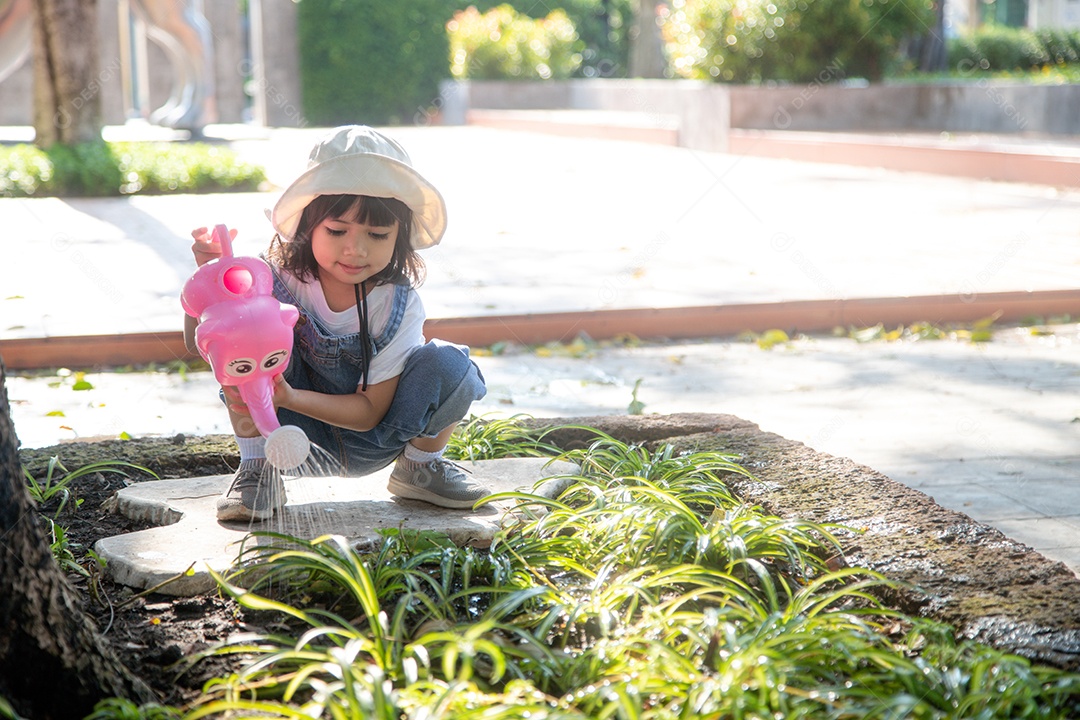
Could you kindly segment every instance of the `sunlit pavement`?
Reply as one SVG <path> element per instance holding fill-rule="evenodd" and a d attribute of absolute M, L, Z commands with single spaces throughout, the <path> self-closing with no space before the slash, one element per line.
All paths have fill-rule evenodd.
<path fill-rule="evenodd" d="M 1080 191 L 693 152 L 674 148 L 464 128 L 392 129 L 447 198 L 451 225 L 443 245 L 426 254 L 429 277 L 421 292 L 431 317 L 737 303 L 1073 288 L 1080 255 L 1077 226 Z M 739 341 L 650 344 L 627 348 L 582 347 L 539 354 L 520 347 L 477 358 L 490 392 L 475 412 L 569 416 L 628 412 L 635 381 L 645 413 L 714 412 L 735 414 L 774 432 L 865 464 L 1080 569 L 1080 421 L 1080 353 L 1075 326 L 1065 325 L 1049 336 L 1008 328 L 983 345 L 954 340 L 858 343 L 846 338 L 799 339 L 767 350 Z M 241 230 L 241 252 L 259 252 L 269 236 L 263 209 L 273 204 L 273 193 L 90 200 L 0 200 L 5 220 L 13 230 L 0 271 L 0 338 L 180 329 L 179 288 L 193 269 L 187 232 L 197 224 L 226 223 Z M 88 374 L 91 390 L 74 391 L 75 376 L 9 379 L 16 427 L 26 447 L 95 436 L 226 432 L 226 420 L 210 374 Z M 233 146 L 253 159 L 262 158 L 279 184 L 301 169 L 316 131 L 306 129 L 238 141 Z"/>

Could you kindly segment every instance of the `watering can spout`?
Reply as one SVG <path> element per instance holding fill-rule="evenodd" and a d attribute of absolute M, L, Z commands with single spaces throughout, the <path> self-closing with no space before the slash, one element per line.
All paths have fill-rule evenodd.
<path fill-rule="evenodd" d="M 310 442 L 304 432 L 299 427 L 291 425 L 281 426 L 277 417 L 273 402 L 273 391 L 274 377 L 263 375 L 237 386 L 241 398 L 246 405 L 259 433 L 266 438 L 265 453 L 270 464 L 279 469 L 292 469 L 301 466 L 307 459 L 310 453 Z"/>

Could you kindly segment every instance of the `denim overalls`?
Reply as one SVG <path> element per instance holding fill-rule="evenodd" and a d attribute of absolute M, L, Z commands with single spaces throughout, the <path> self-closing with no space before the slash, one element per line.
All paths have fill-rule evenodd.
<path fill-rule="evenodd" d="M 357 476 L 371 473 L 387 465 L 399 455 L 408 441 L 417 437 L 431 437 L 465 417 L 472 403 L 486 396 L 486 386 L 479 370 L 469 357 L 468 348 L 438 340 L 432 340 L 414 350 L 407 360 L 390 407 L 381 422 L 371 430 L 362 432 L 341 428 L 283 408 L 278 410 L 279 422 L 299 426 L 312 441 L 343 463 L 342 474 Z M 294 388 L 333 394 L 355 393 L 359 384 L 363 364 L 359 333 L 341 336 L 329 333 L 317 317 L 306 312 L 274 270 L 274 294 L 279 301 L 296 306 L 301 313 L 295 329 L 291 362 L 283 377 Z M 383 333 L 371 339 L 371 357 L 377 354 L 397 333 L 404 315 L 410 287 L 397 284 L 389 319 Z"/>

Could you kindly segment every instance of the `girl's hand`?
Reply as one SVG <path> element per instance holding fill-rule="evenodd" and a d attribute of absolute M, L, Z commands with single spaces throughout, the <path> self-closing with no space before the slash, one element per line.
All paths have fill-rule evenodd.
<path fill-rule="evenodd" d="M 274 377 L 273 400 L 276 409 L 281 408 L 289 408 L 289 403 L 294 391 L 284 378 L 284 374 L 280 374 Z"/>
<path fill-rule="evenodd" d="M 281 374 L 273 377 L 273 394 L 272 399 L 275 410 L 287 406 L 288 400 L 294 391 Z M 242 398 L 237 386 L 222 386 L 225 402 L 229 410 L 240 415 L 250 415 L 250 410 Z"/>
<path fill-rule="evenodd" d="M 191 248 L 197 264 L 200 267 L 210 261 L 221 257 L 223 251 L 220 243 L 213 240 L 212 235 L 207 227 L 201 227 L 193 230 L 191 234 L 195 241 Z M 235 240 L 237 233 L 236 228 L 229 229 L 230 239 Z"/>
<path fill-rule="evenodd" d="M 223 386 L 222 389 L 226 405 L 230 412 L 239 415 L 250 416 L 250 412 L 247 406 L 241 397 L 239 390 L 236 386 Z"/>

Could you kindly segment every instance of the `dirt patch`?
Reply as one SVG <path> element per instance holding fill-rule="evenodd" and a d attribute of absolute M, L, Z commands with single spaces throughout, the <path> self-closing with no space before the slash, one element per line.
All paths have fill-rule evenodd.
<path fill-rule="evenodd" d="M 529 421 L 536 426 L 571 424 L 595 427 L 624 442 L 654 446 L 668 442 L 683 450 L 711 450 L 733 453 L 755 476 L 755 480 L 733 479 L 739 494 L 776 515 L 838 524 L 854 531 L 841 531 L 849 564 L 872 568 L 901 584 L 884 599 L 891 605 L 909 614 L 938 618 L 957 627 L 960 634 L 1058 667 L 1080 670 L 1080 581 L 1064 564 L 1053 562 L 996 530 L 936 504 L 931 498 L 847 459 L 827 455 L 758 428 L 755 424 L 729 415 L 687 414 L 662 416 L 561 418 Z M 217 595 L 181 599 L 155 594 L 135 598 L 135 591 L 100 577 L 70 575 L 86 598 L 85 607 L 128 667 L 141 676 L 168 703 L 181 703 L 195 697 L 206 680 L 228 671 L 228 659 L 218 659 L 189 668 L 185 659 L 239 631 L 261 631 L 260 618 Z M 232 472 L 238 461 L 233 440 L 229 436 L 182 437 L 69 444 L 20 452 L 26 468 L 41 472 L 54 454 L 71 470 L 89 462 L 121 460 L 149 467 L 162 477 L 191 477 Z M 147 474 L 87 476 L 73 483 L 73 497 L 83 501 L 76 511 L 72 500 L 57 520 L 68 529 L 68 541 L 89 549 L 99 539 L 143 528 L 105 509 L 110 498 L 124 483 L 153 480 Z M 584 446 L 595 438 L 587 431 L 566 429 L 546 438 L 564 447 Z"/>
<path fill-rule="evenodd" d="M 216 595 L 180 599 L 156 594 L 137 596 L 136 590 L 116 584 L 96 571 L 93 560 L 84 555 L 101 538 L 143 530 L 150 525 L 137 523 L 107 509 L 116 491 L 129 483 L 153 481 L 152 475 L 126 470 L 128 477 L 113 473 L 84 475 L 71 482 L 69 499 L 55 521 L 64 528 L 71 552 L 90 571 L 90 578 L 72 571 L 67 577 L 85 598 L 84 607 L 124 664 L 139 676 L 168 704 L 181 704 L 196 697 L 206 681 L 228 671 L 231 661 L 221 657 L 189 667 L 188 659 L 238 631 L 257 630 L 255 617 L 242 611 L 233 601 Z M 20 455 L 25 468 L 40 477 L 54 455 L 70 470 L 98 461 L 124 461 L 149 468 L 162 477 L 192 477 L 230 472 L 238 462 L 234 440 L 229 436 L 67 443 L 52 447 L 22 450 Z M 57 497 L 40 509 L 52 518 L 60 505 Z M 42 519 L 42 527 L 47 534 L 49 524 Z"/>

